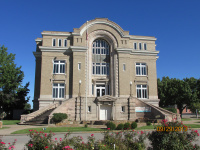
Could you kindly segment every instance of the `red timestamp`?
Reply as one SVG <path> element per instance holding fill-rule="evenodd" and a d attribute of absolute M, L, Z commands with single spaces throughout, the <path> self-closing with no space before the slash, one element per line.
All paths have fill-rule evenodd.
<path fill-rule="evenodd" d="M 169 126 L 165 127 L 158 126 L 157 129 L 157 131 L 162 132 L 172 132 L 173 131 L 177 132 L 184 131 L 186 132 L 188 129 L 188 127 L 186 126 L 182 127 L 176 126 L 178 127 L 173 127 Z"/>

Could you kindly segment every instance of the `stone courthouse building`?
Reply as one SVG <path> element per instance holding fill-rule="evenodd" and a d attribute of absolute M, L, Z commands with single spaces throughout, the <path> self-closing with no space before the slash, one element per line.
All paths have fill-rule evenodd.
<path fill-rule="evenodd" d="M 117 24 L 105 18 L 98 18 L 86 22 L 79 28 L 74 28 L 73 32 L 43 31 L 42 37 L 35 40 L 37 45 L 36 52 L 33 53 L 36 59 L 35 86 L 35 90 L 33 103 L 34 110 L 39 110 L 34 113 L 44 111 L 54 108 L 49 117 L 51 118 L 52 114 L 58 112 L 67 113 L 71 120 L 133 120 L 144 117 L 153 118 L 157 115 L 161 118 L 166 118 L 166 113 L 161 108 L 157 107 L 159 102 L 157 90 L 157 83 L 156 62 L 159 51 L 156 50 L 155 37 L 151 36 L 147 36 L 129 35 L 129 31 L 125 31 Z"/>

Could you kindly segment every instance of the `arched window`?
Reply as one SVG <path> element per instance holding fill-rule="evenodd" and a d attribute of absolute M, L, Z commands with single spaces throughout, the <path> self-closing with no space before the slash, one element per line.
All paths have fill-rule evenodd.
<path fill-rule="evenodd" d="M 94 75 L 109 75 L 110 69 L 110 48 L 109 44 L 104 40 L 102 39 L 98 39 L 94 41 L 92 47 L 93 45 L 92 50 L 92 56 L 93 68 L 92 66 L 93 70 L 92 71 Z"/>

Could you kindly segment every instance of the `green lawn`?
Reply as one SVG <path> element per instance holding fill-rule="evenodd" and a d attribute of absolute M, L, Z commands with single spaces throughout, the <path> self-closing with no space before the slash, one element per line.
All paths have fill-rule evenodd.
<path fill-rule="evenodd" d="M 196 124 L 183 124 L 185 125 L 192 128 L 200 128 L 200 125 Z"/>
<path fill-rule="evenodd" d="M 29 132 L 29 130 L 33 130 L 42 131 L 46 133 L 49 133 L 49 131 L 56 132 L 68 132 L 68 130 L 71 132 L 78 132 L 93 131 L 103 131 L 103 129 L 95 128 L 91 128 L 87 127 L 89 128 L 81 127 L 47 127 L 46 130 L 41 130 L 44 128 L 40 127 L 42 128 L 32 128 L 20 130 L 16 131 L 10 134 L 28 134 Z"/>
<path fill-rule="evenodd" d="M 189 121 L 193 119 L 187 118 L 182 118 L 181 121 Z"/>
<path fill-rule="evenodd" d="M 11 127 L 3 127 L 1 128 L 0 129 L 0 130 L 9 128 Z"/>
<path fill-rule="evenodd" d="M 152 125 L 151 125 L 149 126 L 144 126 L 136 128 L 136 130 L 140 130 L 151 129 L 155 129 L 157 127 Z"/>
<path fill-rule="evenodd" d="M 5 125 L 15 125 L 21 121 L 19 120 L 2 120 L 4 126 Z"/>

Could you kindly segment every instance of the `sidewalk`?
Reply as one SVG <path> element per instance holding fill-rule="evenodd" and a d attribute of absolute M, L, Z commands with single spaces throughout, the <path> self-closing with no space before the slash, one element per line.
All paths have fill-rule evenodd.
<path fill-rule="evenodd" d="M 3 125 L 3 127 L 10 127 L 5 129 L 0 129 L 0 136 L 9 135 L 11 135 L 11 133 L 19 130 L 31 128 L 35 128 L 48 127 L 48 125 L 39 126 L 37 125 L 38 126 L 26 125 Z M 185 124 L 199 124 L 200 126 L 200 120 L 194 119 L 193 120 L 187 121 L 182 121 L 184 125 Z M 147 123 L 142 123 L 138 126 L 145 126 L 146 124 Z M 87 126 L 89 127 L 93 127 L 93 128 L 96 126 L 92 125 Z"/>
<path fill-rule="evenodd" d="M 47 126 L 38 126 L 24 125 L 3 125 L 3 127 L 10 127 L 5 129 L 0 129 L 0 134 L 1 136 L 8 135 L 9 135 L 13 132 L 24 129 L 31 128 L 36 128 L 45 127 L 49 127 Z"/>

